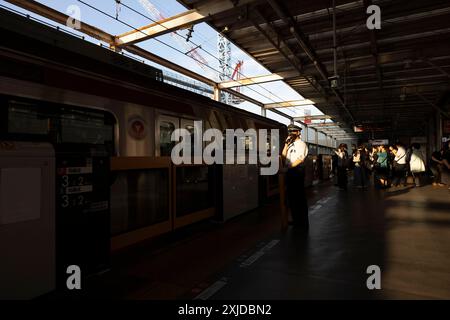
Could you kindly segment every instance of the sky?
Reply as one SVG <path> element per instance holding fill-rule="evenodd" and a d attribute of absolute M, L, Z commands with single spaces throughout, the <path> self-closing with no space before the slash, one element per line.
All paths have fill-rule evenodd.
<path fill-rule="evenodd" d="M 70 6 L 76 6 L 80 9 L 81 21 L 97 27 L 111 34 L 118 35 L 143 26 L 153 23 L 158 17 L 157 13 L 166 18 L 187 11 L 184 7 L 175 0 L 120 0 L 124 4 L 118 7 L 115 0 L 38 0 L 38 2 L 64 13 L 69 14 Z M 217 32 L 205 23 L 194 25 L 194 31 L 189 42 L 186 41 L 187 30 L 178 31 L 179 36 L 172 33 L 138 43 L 138 46 L 211 79 L 218 81 L 218 74 L 219 66 L 217 44 Z M 303 97 L 282 81 L 268 83 L 243 87 L 242 93 L 264 103 L 294 100 L 301 100 L 308 97 Z M 231 65 L 234 67 L 238 61 L 243 60 L 243 67 L 240 78 L 271 74 L 266 69 L 237 47 L 232 44 L 231 51 Z M 324 114 L 314 106 L 304 106 L 306 107 L 284 108 L 279 110 L 291 116 L 305 116 L 304 109 L 310 110 L 310 115 L 319 115 Z M 198 46 L 201 48 L 197 50 L 206 61 L 210 68 L 200 65 L 184 53 Z M 248 102 L 245 102 L 235 106 L 257 114 L 261 113 L 261 108 Z M 271 112 L 267 112 L 267 117 L 286 124 L 291 123 L 288 119 Z M 1 5 L 14 9 L 20 12 L 29 13 L 22 9 L 14 6 L 5 1 L 0 0 Z M 31 17 L 36 17 L 53 25 L 57 24 L 30 12 Z M 154 9 L 150 11 L 143 6 L 143 2 L 149 2 Z M 167 72 L 165 68 L 150 62 L 146 63 L 153 65 Z M 111 16 L 110 18 L 95 9 L 101 10 Z M 88 37 L 88 40 L 97 43 L 100 41 Z M 117 14 L 124 23 L 119 22 L 115 18 Z M 77 32 L 65 27 L 72 32 Z"/>

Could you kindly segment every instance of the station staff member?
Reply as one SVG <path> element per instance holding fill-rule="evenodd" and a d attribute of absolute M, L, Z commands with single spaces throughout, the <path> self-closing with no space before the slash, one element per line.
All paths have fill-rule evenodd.
<path fill-rule="evenodd" d="M 305 229 L 309 229 L 308 208 L 304 187 L 305 173 L 304 162 L 308 154 L 307 144 L 300 139 L 302 128 L 292 124 L 288 126 L 288 131 L 289 135 L 286 141 L 282 152 L 282 156 L 285 161 L 285 164 L 287 168 L 286 180 L 287 188 L 288 204 L 290 208 L 294 226 L 300 227 Z"/>

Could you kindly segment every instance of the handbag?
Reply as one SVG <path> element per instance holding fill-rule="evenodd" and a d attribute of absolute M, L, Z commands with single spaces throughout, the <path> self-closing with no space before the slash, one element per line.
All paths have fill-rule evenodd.
<path fill-rule="evenodd" d="M 381 168 L 381 164 L 385 163 L 387 161 L 387 157 L 381 162 L 376 162 L 374 163 L 374 167 L 377 169 Z"/>

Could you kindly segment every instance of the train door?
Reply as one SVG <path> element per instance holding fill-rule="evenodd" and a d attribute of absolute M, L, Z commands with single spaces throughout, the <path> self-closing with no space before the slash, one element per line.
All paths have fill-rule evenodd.
<path fill-rule="evenodd" d="M 104 111 L 66 106 L 59 106 L 57 114 L 52 119 L 53 127 L 57 130 L 55 147 L 56 161 L 56 230 L 57 284 L 64 288 L 66 286 L 67 268 L 72 265 L 80 266 L 83 277 L 109 268 L 110 244 L 110 158 L 113 154 L 114 129 L 115 119 L 111 114 Z"/>
<path fill-rule="evenodd" d="M 195 165 L 194 160 L 194 130 L 202 131 L 203 127 L 195 128 L 195 124 L 193 119 L 181 118 L 164 115 L 159 115 L 157 122 L 157 130 L 156 145 L 157 147 L 156 156 L 170 156 L 172 148 L 174 147 L 176 142 L 171 142 L 171 135 L 174 130 L 180 128 L 186 129 L 191 135 L 191 148 L 192 162 L 190 163 L 173 166 L 172 177 L 172 188 L 173 228 L 178 228 L 195 222 L 213 216 L 215 212 L 215 179 L 214 166 L 208 166 L 199 161 Z M 202 139 L 200 135 L 198 139 Z"/>
<path fill-rule="evenodd" d="M 110 161 L 110 155 L 104 146 L 93 146 L 86 144 L 67 144 L 63 143 L 56 145 L 56 219 L 57 285 L 64 289 L 67 276 L 67 267 L 74 265 L 80 267 L 83 276 L 107 269 L 109 265 L 110 241 L 109 181 Z"/>
<path fill-rule="evenodd" d="M 74 107 L 61 104 L 5 96 L 6 106 L 4 111 L 7 122 L 1 128 L 7 138 L 22 141 L 37 141 L 48 142 L 53 145 L 55 168 L 53 186 L 55 215 L 52 223 L 55 227 L 56 287 L 62 289 L 66 288 L 67 271 L 70 266 L 78 266 L 81 270 L 82 279 L 88 275 L 105 269 L 109 264 L 110 242 L 110 201 L 109 197 L 110 181 L 110 158 L 114 151 L 114 136 L 115 118 L 109 112 L 87 108 Z"/>
<path fill-rule="evenodd" d="M 174 166 L 174 209 L 175 213 L 174 218 L 174 228 L 176 228 L 213 216 L 215 203 L 215 166 L 210 166 L 203 164 L 201 153 L 197 158 L 194 154 L 194 143 L 203 147 L 202 136 L 195 137 L 194 131 L 202 132 L 203 128 L 200 122 L 195 123 L 193 119 L 180 118 L 180 128 L 186 129 L 191 134 L 191 163 Z"/>

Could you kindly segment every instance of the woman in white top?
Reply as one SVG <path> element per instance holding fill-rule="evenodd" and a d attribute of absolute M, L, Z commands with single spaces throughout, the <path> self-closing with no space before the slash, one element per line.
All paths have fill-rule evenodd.
<path fill-rule="evenodd" d="M 412 152 L 410 161 L 409 166 L 410 164 L 410 170 L 414 177 L 415 183 L 416 186 L 420 186 L 420 182 L 426 168 L 425 167 L 424 157 L 420 149 L 420 144 L 416 143 L 412 145 Z"/>
<path fill-rule="evenodd" d="M 406 174 L 407 170 L 406 159 L 406 151 L 404 147 L 400 144 L 395 144 L 397 145 L 393 148 L 393 152 L 395 156 L 394 160 L 393 175 L 393 179 L 392 186 L 396 187 L 400 185 L 400 184 L 404 186 L 406 185 Z"/>

